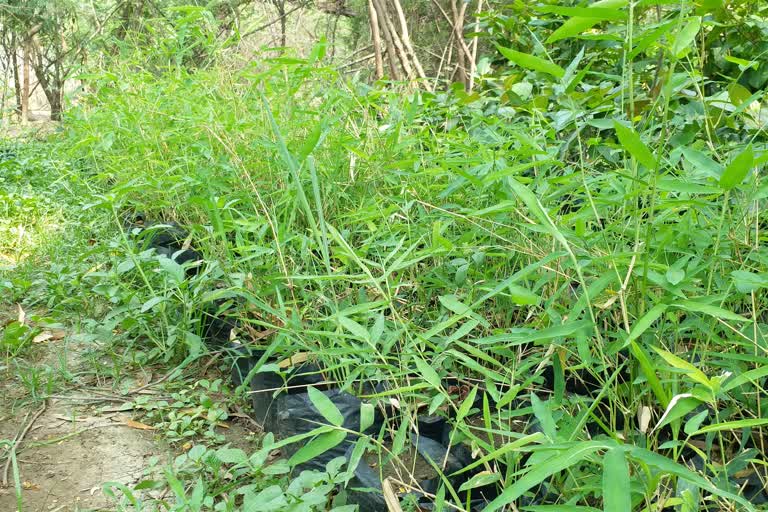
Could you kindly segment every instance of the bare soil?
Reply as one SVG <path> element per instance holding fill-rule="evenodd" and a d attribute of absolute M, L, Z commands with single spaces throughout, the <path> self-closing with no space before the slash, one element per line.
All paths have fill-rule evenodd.
<path fill-rule="evenodd" d="M 364 457 L 364 461 L 375 471 L 379 471 L 383 482 L 386 478 L 391 478 L 402 481 L 409 482 L 414 479 L 417 482 L 434 478 L 438 475 L 435 469 L 419 454 L 415 448 L 411 447 L 402 452 L 396 459 L 385 460 L 385 464 L 379 468 L 380 461 L 379 456 L 376 452 L 367 453 Z"/>
<path fill-rule="evenodd" d="M 114 482 L 130 487 L 156 473 L 178 453 L 152 427 L 132 418 L 132 411 L 121 407 L 139 395 L 159 395 L 158 386 L 164 379 L 161 374 L 136 372 L 128 375 L 123 367 L 119 385 L 113 385 L 109 378 L 94 377 L 93 364 L 85 355 L 93 345 L 74 334 L 61 332 L 42 337 L 25 352 L 22 365 L 12 364 L 0 353 L 0 441 L 12 441 L 21 435 L 16 447 L 19 469 L 18 482 L 22 487 L 22 511 L 27 512 L 76 512 L 118 510 L 117 504 L 104 493 L 105 485 Z M 253 421 L 240 411 L 232 411 L 231 420 L 222 424 L 218 430 L 230 445 L 249 452 L 253 445 L 253 435 L 260 431 Z M 14 475 L 10 465 L 7 450 L 0 448 L 0 512 L 18 511 Z M 37 394 L 48 393 L 48 400 L 34 399 L 29 384 L 23 384 L 23 376 L 28 382 L 30 369 L 51 369 L 50 373 L 75 375 L 56 382 L 52 389 L 39 385 Z M 0 337 L 5 325 L 17 318 L 17 312 L 0 311 Z M 179 449 L 189 449 L 190 442 Z"/>
<path fill-rule="evenodd" d="M 105 483 L 115 481 L 129 486 L 140 481 L 153 456 L 162 461 L 168 457 L 168 447 L 156 441 L 154 433 L 141 424 L 132 422 L 126 413 L 99 412 L 104 409 L 110 410 L 111 401 L 102 388 L 79 386 L 77 390 L 63 391 L 46 401 L 33 400 L 27 388 L 20 383 L 20 376 L 9 368 L 0 372 L 0 440 L 13 440 L 26 429 L 26 433 L 16 448 L 24 512 L 67 512 L 72 511 L 115 510 L 102 489 Z M 81 362 L 79 356 L 85 348 L 68 336 L 58 340 L 50 340 L 33 347 L 37 365 L 60 364 L 65 361 L 69 371 L 75 371 Z M 5 470 L 8 452 L 0 449 L 0 511 L 18 510 L 13 469 Z M 2 485 L 5 475 L 8 485 Z"/>

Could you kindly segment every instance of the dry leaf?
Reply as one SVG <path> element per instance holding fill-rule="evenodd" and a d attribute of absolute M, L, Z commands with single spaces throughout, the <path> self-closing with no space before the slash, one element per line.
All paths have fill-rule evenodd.
<path fill-rule="evenodd" d="M 33 338 L 33 343 L 43 343 L 50 340 L 57 341 L 62 339 L 66 336 L 64 331 L 44 331 Z"/>
<path fill-rule="evenodd" d="M 141 430 L 155 430 L 155 427 L 139 422 L 129 419 L 125 419 L 125 423 L 128 427 Z"/>
<path fill-rule="evenodd" d="M 18 323 L 20 324 L 24 324 L 26 319 L 26 314 L 22 308 L 20 304 L 17 304 L 18 310 Z"/>
<path fill-rule="evenodd" d="M 305 362 L 308 360 L 310 354 L 307 352 L 300 352 L 296 354 L 279 362 L 278 363 L 278 367 L 283 368 L 281 369 L 289 368 L 297 364 Z"/>
<path fill-rule="evenodd" d="M 400 505 L 399 500 L 393 488 L 389 476 L 382 481 L 382 488 L 385 502 L 389 512 L 403 512 L 403 511 Z"/>
<path fill-rule="evenodd" d="M 22 484 L 22 488 L 25 490 L 39 490 L 40 486 L 37 484 L 32 483 L 28 481 L 24 481 Z"/>
<path fill-rule="evenodd" d="M 650 407 L 646 406 L 641 406 L 638 411 L 638 418 L 639 428 L 640 432 L 644 434 L 648 432 L 648 428 L 652 417 L 652 411 Z"/>
<path fill-rule="evenodd" d="M 87 418 L 78 418 L 68 417 L 60 414 L 56 414 L 55 413 L 54 418 L 67 422 L 86 422 L 90 420 Z"/>

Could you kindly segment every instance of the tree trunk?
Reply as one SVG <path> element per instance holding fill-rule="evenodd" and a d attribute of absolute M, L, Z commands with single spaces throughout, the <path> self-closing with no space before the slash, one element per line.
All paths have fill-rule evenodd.
<path fill-rule="evenodd" d="M 63 56 L 57 51 L 55 59 L 49 66 L 46 66 L 43 57 L 43 51 L 34 37 L 30 46 L 36 58 L 32 63 L 37 79 L 48 101 L 51 112 L 51 120 L 56 121 L 61 120 L 63 105 L 62 100 L 64 84 L 62 65 Z"/>
<path fill-rule="evenodd" d="M 384 76 L 381 38 L 377 13 L 373 4 L 373 0 L 368 0 L 368 6 L 372 39 L 375 57 L 376 78 L 380 80 Z"/>
<path fill-rule="evenodd" d="M 380 1 L 378 0 L 373 0 L 373 3 L 381 32 L 383 33 L 385 42 L 386 42 L 387 52 L 386 52 L 392 79 L 397 80 L 401 80 L 401 74 L 397 62 L 397 52 L 393 38 L 387 23 L 387 14 Z"/>
<path fill-rule="evenodd" d="M 287 25 L 285 4 L 285 0 L 273 0 L 273 3 L 276 7 L 280 22 L 280 29 L 281 33 L 280 40 L 280 46 L 284 49 L 287 45 Z"/>
<path fill-rule="evenodd" d="M 30 85 L 30 74 L 31 44 L 28 39 L 24 42 L 23 57 L 22 82 L 21 101 L 21 122 L 26 123 L 29 119 L 29 107 Z"/>
<path fill-rule="evenodd" d="M 451 7 L 454 18 L 454 26 L 457 56 L 457 66 L 456 71 L 457 81 L 464 85 L 467 91 L 469 88 L 469 76 L 467 72 L 467 65 L 468 61 L 471 57 L 471 53 L 469 52 L 463 39 L 463 30 L 465 13 L 467 4 L 462 2 L 461 8 L 458 7 L 456 0 L 451 0 Z"/>
<path fill-rule="evenodd" d="M 401 38 L 408 55 L 412 62 L 418 76 L 422 79 L 426 81 L 426 76 L 424 71 L 412 44 L 411 41 L 405 15 L 399 0 L 392 0 L 392 3 L 399 20 L 401 28 Z"/>
<path fill-rule="evenodd" d="M 12 48 L 10 58 L 13 69 L 13 77 L 16 105 L 16 111 L 19 116 L 21 115 L 21 83 L 19 73 L 18 53 L 18 49 L 15 43 L 15 35 L 12 44 Z"/>

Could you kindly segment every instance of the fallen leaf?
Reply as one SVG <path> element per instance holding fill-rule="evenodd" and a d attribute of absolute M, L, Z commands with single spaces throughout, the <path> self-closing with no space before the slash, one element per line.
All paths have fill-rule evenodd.
<path fill-rule="evenodd" d="M 22 308 L 20 304 L 17 304 L 18 310 L 18 323 L 20 324 L 24 324 L 26 319 L 26 314 Z"/>
<path fill-rule="evenodd" d="M 28 481 L 24 481 L 22 484 L 22 488 L 25 490 L 39 490 L 40 486 L 37 484 L 32 483 Z"/>
<path fill-rule="evenodd" d="M 33 338 L 33 343 L 43 343 L 50 340 L 57 341 L 62 339 L 66 336 L 64 331 L 45 331 Z"/>
<path fill-rule="evenodd" d="M 128 419 L 124 421 L 126 422 L 125 423 L 128 427 L 141 430 L 155 430 L 155 427 L 139 422 L 138 422 L 134 420 Z"/>
<path fill-rule="evenodd" d="M 281 369 L 289 368 L 297 364 L 302 363 L 307 361 L 309 357 L 309 352 L 300 352 L 290 357 L 278 362 L 278 367 L 283 368 Z"/>
<path fill-rule="evenodd" d="M 67 422 L 87 422 L 89 418 L 78 418 L 68 417 L 64 415 L 59 414 L 55 414 L 54 418 Z"/>

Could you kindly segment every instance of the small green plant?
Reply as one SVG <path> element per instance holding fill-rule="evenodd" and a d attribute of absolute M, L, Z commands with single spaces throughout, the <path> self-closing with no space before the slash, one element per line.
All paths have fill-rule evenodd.
<path fill-rule="evenodd" d="M 309 512 L 318 512 L 332 510 L 336 512 L 352 512 L 354 507 L 333 505 L 336 488 L 346 480 L 347 474 L 342 470 L 345 460 L 340 458 L 330 462 L 325 472 L 305 471 L 289 479 L 291 468 L 285 460 L 272 458 L 278 446 L 271 434 L 266 434 L 262 440 L 260 448 L 249 455 L 241 449 L 226 447 L 210 448 L 198 443 L 161 470 L 155 478 L 144 480 L 132 488 L 116 483 L 108 483 L 104 485 L 105 494 L 113 499 L 118 505 L 118 510 L 128 510 L 141 511 L 159 509 L 177 511 L 223 511 L 249 510 L 270 511 L 299 510 Z M 168 489 L 173 497 L 159 499 L 141 496 L 142 491 Z"/>
<path fill-rule="evenodd" d="M 223 393 L 222 383 L 221 379 L 210 381 L 204 379 L 194 383 L 191 387 L 171 393 L 168 400 L 158 400 L 150 396 L 138 396 L 130 405 L 136 410 L 142 412 L 141 420 L 152 425 L 171 443 L 185 443 L 200 437 L 211 443 L 220 443 L 224 441 L 224 436 L 215 430 L 228 418 L 228 399 Z"/>

